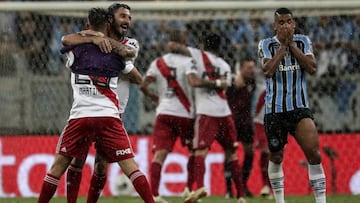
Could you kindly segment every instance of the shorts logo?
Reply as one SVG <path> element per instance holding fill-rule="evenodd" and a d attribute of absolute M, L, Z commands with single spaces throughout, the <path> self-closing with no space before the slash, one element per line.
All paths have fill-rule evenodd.
<path fill-rule="evenodd" d="M 63 149 L 62 147 L 60 151 L 65 152 L 67 152 L 66 147 L 63 147 Z"/>
<path fill-rule="evenodd" d="M 131 149 L 129 148 L 125 149 L 117 150 L 116 152 L 116 156 L 119 156 L 120 154 L 120 156 L 128 154 L 131 154 Z"/>

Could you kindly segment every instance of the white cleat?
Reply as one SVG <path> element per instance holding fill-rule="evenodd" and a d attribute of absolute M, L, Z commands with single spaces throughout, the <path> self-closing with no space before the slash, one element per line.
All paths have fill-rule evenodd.
<path fill-rule="evenodd" d="M 237 203 L 246 203 L 246 200 L 242 197 L 240 197 L 237 201 Z"/>
<path fill-rule="evenodd" d="M 261 196 L 267 199 L 273 199 L 273 194 L 272 196 L 271 190 L 269 186 L 266 185 L 261 189 L 260 194 Z"/>
<path fill-rule="evenodd" d="M 167 201 L 163 198 L 161 196 L 157 196 L 155 197 L 154 198 L 154 202 L 157 203 L 168 203 L 168 201 Z"/>
<path fill-rule="evenodd" d="M 201 187 L 203 188 L 200 188 L 194 192 L 195 191 L 190 192 L 188 196 L 184 198 L 184 203 L 195 203 L 200 201 L 200 199 L 208 195 L 207 194 L 205 187 Z"/>

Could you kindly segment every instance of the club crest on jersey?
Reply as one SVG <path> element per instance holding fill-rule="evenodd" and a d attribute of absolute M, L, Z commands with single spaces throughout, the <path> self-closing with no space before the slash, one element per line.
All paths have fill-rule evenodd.
<path fill-rule="evenodd" d="M 130 45 L 137 49 L 138 47 L 137 43 L 134 41 L 130 41 L 129 40 L 128 45 Z"/>

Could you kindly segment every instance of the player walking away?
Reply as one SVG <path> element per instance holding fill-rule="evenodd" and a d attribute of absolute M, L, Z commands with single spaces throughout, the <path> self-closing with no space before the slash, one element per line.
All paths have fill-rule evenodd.
<path fill-rule="evenodd" d="M 84 44 L 73 47 L 65 47 L 61 52 L 69 55 L 67 64 L 71 71 L 71 82 L 74 93 L 74 102 L 71 109 L 68 122 L 62 133 L 57 146 L 55 160 L 49 171 L 44 179 L 38 203 L 47 203 L 51 199 L 55 192 L 60 178 L 70 164 L 73 158 L 85 159 L 92 141 L 95 141 L 96 150 L 100 154 L 109 162 L 117 162 L 124 172 L 131 180 L 135 188 L 145 202 L 154 203 L 153 198 L 151 194 L 150 187 L 143 173 L 139 171 L 136 163 L 133 159 L 134 155 L 126 132 L 119 117 L 118 97 L 114 91 L 116 88 L 119 73 L 125 69 L 125 64 L 124 59 L 114 54 L 108 54 L 102 53 L 96 45 L 90 44 Z M 108 15 L 107 11 L 98 8 L 90 9 L 88 19 L 91 29 L 102 32 L 107 34 L 108 22 Z"/>
<path fill-rule="evenodd" d="M 254 121 L 255 129 L 254 144 L 255 148 L 260 150 L 260 158 L 259 165 L 260 165 L 262 181 L 264 186 L 261 188 L 260 195 L 268 199 L 273 199 L 272 190 L 271 192 L 271 187 L 268 175 L 268 169 L 269 155 L 270 153 L 268 147 L 268 143 L 266 137 L 264 123 L 265 103 L 265 99 L 266 89 L 264 77 L 262 71 L 260 74 L 256 74 L 256 89 L 254 94 L 255 106 L 255 115 L 253 121 Z"/>
<path fill-rule="evenodd" d="M 245 152 L 243 165 L 242 170 L 242 181 L 244 190 L 247 197 L 253 197 L 247 186 L 247 182 L 249 178 L 252 167 L 252 164 L 254 156 L 253 144 L 254 142 L 254 133 L 252 117 L 251 113 L 251 109 L 252 101 L 256 86 L 255 81 L 255 71 L 256 65 L 254 60 L 250 58 L 244 58 L 240 63 L 240 67 L 236 75 L 235 75 L 231 86 L 227 89 L 226 94 L 229 105 L 234 119 L 237 135 L 237 140 L 243 144 L 244 152 Z M 228 194 L 231 198 L 232 194 L 231 177 L 230 167 L 226 161 L 224 164 L 225 177 Z"/>
<path fill-rule="evenodd" d="M 220 36 L 213 34 L 209 34 L 204 39 L 204 51 L 195 48 L 187 47 L 174 43 L 169 44 L 170 48 L 178 50 L 191 56 L 195 61 L 197 65 L 193 67 L 193 73 L 187 76 L 191 86 L 195 87 L 195 100 L 196 114 L 193 143 L 194 155 L 193 167 L 189 169 L 189 173 L 194 174 L 193 179 L 188 183 L 191 193 L 185 198 L 184 203 L 188 203 L 195 202 L 199 199 L 207 195 L 204 185 L 205 159 L 212 143 L 215 139 L 221 144 L 225 152 L 226 161 L 230 164 L 232 177 L 235 183 L 237 191 L 238 203 L 245 203 L 244 192 L 242 188 L 241 174 L 241 170 L 236 153 L 237 146 L 236 137 L 236 130 L 229 106 L 225 94 L 225 90 L 231 83 L 230 66 L 223 59 L 218 56 L 220 44 Z"/>
<path fill-rule="evenodd" d="M 167 203 L 167 201 L 159 195 L 159 186 L 161 178 L 161 170 L 168 153 L 172 151 L 177 137 L 180 137 L 183 145 L 191 148 L 190 144 L 193 137 L 194 117 L 194 105 L 192 89 L 187 80 L 187 75 L 191 73 L 191 69 L 195 64 L 191 57 L 182 55 L 178 53 L 171 53 L 171 52 L 157 58 L 152 62 L 140 87 L 143 93 L 151 98 L 154 103 L 158 104 L 156 110 L 156 116 L 153 133 L 153 149 L 154 155 L 151 166 L 151 185 L 154 198 L 156 203 Z M 181 44 L 186 44 L 186 39 L 184 33 L 179 30 L 171 30 L 169 37 L 170 40 Z M 148 86 L 153 83 L 156 85 L 158 93 Z"/>
<path fill-rule="evenodd" d="M 314 56 L 312 52 L 311 41 L 307 36 L 298 34 L 294 35 L 296 25 L 291 11 L 286 8 L 280 8 L 275 11 L 273 27 L 276 33 L 274 37 L 261 40 L 259 44 L 259 55 L 262 60 L 262 68 L 266 78 L 265 116 L 264 120 L 266 133 L 269 144 L 270 156 L 268 171 L 271 185 L 274 192 L 275 199 L 277 203 L 284 203 L 284 176 L 282 164 L 283 160 L 284 147 L 287 142 L 287 137 L 288 133 L 292 134 L 304 153 L 309 164 L 308 167 L 309 178 L 315 194 L 316 203 L 326 203 L 326 179 L 321 162 L 321 158 L 319 148 L 319 140 L 317 131 L 309 105 L 306 86 L 306 72 L 310 74 L 314 74 L 316 70 L 316 64 Z"/>
<path fill-rule="evenodd" d="M 125 37 L 131 23 L 130 7 L 126 4 L 120 3 L 115 3 L 108 7 L 108 11 L 110 16 L 111 27 L 109 35 L 110 39 L 106 38 L 103 33 L 90 30 L 82 31 L 81 35 L 77 34 L 71 34 L 63 37 L 62 42 L 66 45 L 73 45 L 92 42 L 98 45 L 102 51 L 106 53 L 112 51 L 116 51 L 116 52 L 127 56 L 126 61 L 126 68 L 124 68 L 132 73 L 130 74 L 120 74 L 116 91 L 119 96 L 119 112 L 121 117 L 125 110 L 129 96 L 129 89 L 130 83 L 140 84 L 142 80 L 142 76 L 141 75 L 133 64 L 139 52 L 139 45 L 136 39 Z M 98 154 L 96 154 L 94 172 L 91 180 L 88 194 L 87 203 L 91 203 L 97 201 L 106 182 L 107 162 Z M 67 174 L 67 197 L 68 203 L 76 203 L 82 175 L 82 170 L 85 160 L 74 159 L 69 168 Z M 125 46 L 132 49 L 123 48 Z M 120 41 L 121 45 L 118 45 Z"/>

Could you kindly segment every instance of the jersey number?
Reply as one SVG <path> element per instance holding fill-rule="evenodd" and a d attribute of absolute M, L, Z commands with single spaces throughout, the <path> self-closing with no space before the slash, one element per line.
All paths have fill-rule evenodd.
<path fill-rule="evenodd" d="M 100 86 L 102 87 L 109 88 L 110 86 L 110 77 L 106 77 L 90 76 L 91 79 L 87 79 L 79 78 L 79 75 L 77 74 L 75 74 L 75 84 L 91 84 L 91 81 L 92 81 L 92 84 L 96 86 Z"/>

